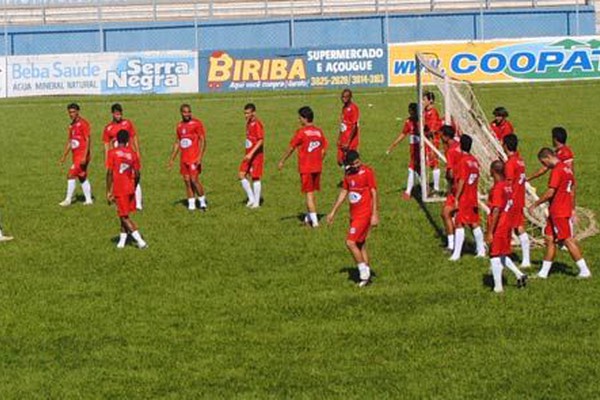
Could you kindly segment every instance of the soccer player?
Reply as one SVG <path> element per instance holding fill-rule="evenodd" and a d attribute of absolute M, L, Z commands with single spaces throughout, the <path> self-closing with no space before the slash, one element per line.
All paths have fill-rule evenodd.
<path fill-rule="evenodd" d="M 427 91 L 423 95 L 423 103 L 424 107 L 423 112 L 423 118 L 424 130 L 427 137 L 433 144 L 437 148 L 439 148 L 440 140 L 440 129 L 443 123 L 435 106 L 435 93 Z M 433 191 L 439 193 L 440 191 L 440 181 L 441 173 L 439 167 L 439 161 L 435 152 L 428 146 L 426 146 L 426 157 L 428 167 L 432 169 L 433 181 Z"/>
<path fill-rule="evenodd" d="M 347 197 L 350 204 L 350 227 L 346 240 L 346 245 L 358 266 L 360 279 L 359 286 L 364 287 L 369 283 L 371 275 L 366 243 L 370 228 L 379 224 L 377 186 L 375 176 L 371 168 L 361 163 L 358 152 L 351 150 L 346 153 L 345 162 L 345 175 L 342 188 L 336 201 L 331 211 L 327 216 L 327 221 L 329 225 L 333 223 L 336 213 Z"/>
<path fill-rule="evenodd" d="M 304 222 L 314 228 L 319 226 L 316 207 L 315 192 L 320 191 L 320 183 L 323 161 L 325 157 L 328 145 L 328 142 L 322 130 L 313 124 L 314 114 L 310 107 L 304 106 L 298 110 L 299 120 L 301 126 L 296 132 L 290 143 L 288 150 L 284 153 L 278 165 L 278 170 L 282 170 L 285 162 L 297 148 L 298 152 L 298 170 L 300 174 L 302 191 L 306 196 L 306 204 L 308 213 L 305 217 Z"/>
<path fill-rule="evenodd" d="M 480 220 L 478 202 L 478 185 L 480 174 L 480 168 L 479 163 L 475 157 L 470 154 L 472 143 L 472 139 L 469 135 L 463 134 L 460 138 L 460 146 L 462 154 L 457 169 L 457 184 L 455 204 L 457 211 L 455 222 L 456 223 L 455 236 L 455 245 L 450 261 L 456 261 L 460 259 L 465 238 L 465 226 L 469 226 L 472 230 L 476 245 L 476 257 L 485 257 L 485 252 L 484 235 L 480 225 Z"/>
<path fill-rule="evenodd" d="M 135 189 L 140 176 L 140 164 L 138 155 L 132 148 L 128 146 L 129 138 L 129 133 L 125 130 L 120 130 L 117 134 L 117 147 L 109 150 L 107 155 L 106 164 L 107 169 L 106 182 L 106 197 L 109 204 L 115 203 L 117 207 L 117 211 L 121 225 L 121 231 L 117 247 L 119 249 L 125 248 L 127 239 L 129 233 L 135 241 L 140 249 L 147 248 L 147 244 L 142 237 L 137 227 L 130 217 L 130 213 L 136 212 Z"/>
<path fill-rule="evenodd" d="M 359 127 L 360 111 L 357 105 L 352 100 L 353 92 L 347 88 L 341 92 L 341 100 L 343 104 L 340 119 L 340 130 L 337 145 L 337 159 L 338 165 L 342 166 L 343 165 L 345 153 L 350 150 L 358 150 L 359 142 Z"/>
<path fill-rule="evenodd" d="M 512 213 L 515 232 L 518 236 L 522 251 L 522 258 L 521 267 L 526 268 L 531 266 L 530 259 L 530 241 L 525 229 L 525 218 L 524 214 L 526 189 L 526 170 L 525 163 L 518 152 L 518 137 L 514 134 L 510 134 L 503 137 L 503 147 L 508 156 L 505 166 L 505 178 L 507 182 L 512 188 Z"/>
<path fill-rule="evenodd" d="M 490 123 L 490 127 L 500 143 L 503 143 L 504 136 L 514 133 L 514 129 L 512 124 L 508 119 L 509 114 L 506 108 L 502 107 L 498 107 L 493 110 L 494 120 Z"/>
<path fill-rule="evenodd" d="M 551 170 L 547 191 L 535 202 L 529 207 L 532 213 L 536 207 L 549 201 L 549 215 L 544 232 L 545 236 L 546 253 L 543 259 L 542 267 L 537 276 L 543 279 L 547 278 L 556 254 L 556 243 L 565 245 L 580 271 L 578 278 L 591 278 L 591 273 L 574 236 L 573 227 L 573 211 L 575 207 L 575 199 L 576 183 L 571 165 L 559 159 L 555 151 L 549 148 L 542 148 L 538 154 L 538 159 L 543 166 Z"/>
<path fill-rule="evenodd" d="M 183 104 L 180 108 L 182 121 L 178 123 L 176 130 L 176 140 L 173 146 L 173 150 L 169 160 L 168 168 L 172 168 L 174 160 L 178 153 L 181 152 L 180 165 L 180 172 L 183 178 L 186 188 L 186 192 L 188 200 L 188 210 L 196 210 L 196 197 L 197 195 L 201 211 L 206 211 L 207 206 L 204 189 L 199 180 L 199 175 L 202 169 L 202 162 L 206 148 L 205 129 L 203 124 L 200 120 L 193 117 L 190 104 Z"/>
<path fill-rule="evenodd" d="M 552 140 L 555 151 L 555 153 L 559 160 L 563 161 L 573 169 L 574 169 L 574 154 L 569 146 L 566 144 L 568 136 L 566 129 L 562 127 L 554 127 L 551 132 L 552 136 Z M 548 172 L 550 170 L 545 165 L 541 165 L 543 166 L 531 176 L 528 178 L 528 182 L 534 180 Z"/>
<path fill-rule="evenodd" d="M 417 103 L 409 103 L 408 110 L 409 115 L 405 122 L 402 130 L 398 137 L 391 144 L 386 151 L 386 155 L 389 155 L 395 147 L 407 137 L 409 142 L 409 158 L 408 175 L 406 189 L 403 195 L 403 200 L 410 200 L 416 177 L 420 174 L 420 138 L 418 122 L 418 107 Z"/>
<path fill-rule="evenodd" d="M 121 130 L 126 130 L 129 134 L 130 139 L 129 142 L 133 149 L 141 160 L 141 156 L 139 142 L 137 132 L 135 127 L 131 120 L 123 118 L 123 109 L 121 104 L 116 103 L 111 106 L 112 119 L 105 127 L 103 133 L 103 140 L 105 151 L 105 161 L 110 149 L 116 147 L 116 135 Z M 143 210 L 142 199 L 142 192 L 141 185 L 138 181 L 135 192 L 136 202 L 136 206 L 138 210 Z"/>
<path fill-rule="evenodd" d="M 69 170 L 67 176 L 67 190 L 65 199 L 59 205 L 65 207 L 71 205 L 75 191 L 77 179 L 79 180 L 85 197 L 84 205 L 89 205 L 93 204 L 91 184 L 88 179 L 88 167 L 91 160 L 91 147 L 90 124 L 80 116 L 80 106 L 75 103 L 71 103 L 66 107 L 71 121 L 68 131 L 68 138 L 61 158 L 59 162 L 63 165 L 69 152 L 72 151 L 72 165 Z"/>
<path fill-rule="evenodd" d="M 456 136 L 456 130 L 451 126 L 445 125 L 441 127 L 442 134 L 441 138 L 445 148 L 446 166 L 446 176 L 448 191 L 444 205 L 442 208 L 441 216 L 444 223 L 447 236 L 447 249 L 453 252 L 455 241 L 455 230 L 454 217 L 456 213 L 456 197 L 458 169 L 459 162 L 462 155 L 459 140 Z"/>
<path fill-rule="evenodd" d="M 486 240 L 490 248 L 490 261 L 494 284 L 494 292 L 499 293 L 503 292 L 502 273 L 504 266 L 514 273 L 517 279 L 517 287 L 521 288 L 526 286 L 527 276 L 518 269 L 510 258 L 512 252 L 511 245 L 511 236 L 514 224 L 512 212 L 513 202 L 512 184 L 505 180 L 504 174 L 505 168 L 504 162 L 497 160 L 491 163 L 490 173 L 494 180 L 494 184 L 490 191 L 488 202 L 489 211 Z"/>
<path fill-rule="evenodd" d="M 256 117 L 256 108 L 254 104 L 250 103 L 245 105 L 244 110 L 244 114 L 246 121 L 246 134 L 245 149 L 246 153 L 239 169 L 239 177 L 242 186 L 248 197 L 247 207 L 256 208 L 260 208 L 261 190 L 261 178 L 263 173 L 264 157 L 264 128 L 262 122 Z"/>

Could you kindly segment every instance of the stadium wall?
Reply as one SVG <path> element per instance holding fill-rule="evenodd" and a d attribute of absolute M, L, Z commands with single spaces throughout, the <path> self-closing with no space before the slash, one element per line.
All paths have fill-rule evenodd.
<path fill-rule="evenodd" d="M 433 40 L 475 40 L 505 38 L 586 35 L 595 35 L 595 15 L 593 6 L 580 6 L 577 10 L 573 7 L 487 10 L 483 14 L 476 11 L 416 13 L 329 18 L 306 17 L 291 19 L 287 18 L 250 21 L 185 22 L 159 23 L 100 24 L 33 27 L 6 27 L 0 38 L 0 55 L 26 55 L 106 52 L 185 50 L 284 48 L 299 48 L 315 46 L 366 45 Z"/>

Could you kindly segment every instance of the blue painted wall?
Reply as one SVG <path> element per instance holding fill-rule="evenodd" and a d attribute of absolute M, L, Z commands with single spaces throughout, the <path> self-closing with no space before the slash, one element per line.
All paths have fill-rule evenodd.
<path fill-rule="evenodd" d="M 337 18 L 323 18 L 271 19 L 251 21 L 233 21 L 201 22 L 196 25 L 192 22 L 112 24 L 100 26 L 92 24 L 79 26 L 69 25 L 13 28 L 8 29 L 8 40 L 0 32 L 0 54 L 24 55 L 110 51 L 242 49 L 300 47 L 339 45 L 366 45 L 390 42 L 409 42 L 427 40 L 466 40 L 527 37 L 582 35 L 595 35 L 595 16 L 593 6 L 580 7 L 578 33 L 575 8 L 553 8 L 519 9 L 486 11 L 483 17 L 483 30 L 479 12 L 475 11 L 441 13 L 391 14 L 388 19 L 383 15 L 373 15 Z"/>

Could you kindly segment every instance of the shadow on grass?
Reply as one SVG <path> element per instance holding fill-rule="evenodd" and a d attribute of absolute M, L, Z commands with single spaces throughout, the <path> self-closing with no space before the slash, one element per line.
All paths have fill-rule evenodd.
<path fill-rule="evenodd" d="M 294 215 L 285 216 L 280 218 L 280 221 L 293 220 L 295 219 L 303 223 L 306 215 L 308 214 L 304 212 L 301 212 Z M 325 216 L 325 214 L 317 214 L 317 217 L 320 222 Z"/>

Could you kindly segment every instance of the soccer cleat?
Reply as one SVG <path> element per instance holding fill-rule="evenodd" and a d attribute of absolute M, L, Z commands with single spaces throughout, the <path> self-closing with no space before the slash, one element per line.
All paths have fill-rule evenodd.
<path fill-rule="evenodd" d="M 85 206 L 93 205 L 93 201 L 87 201 L 82 204 Z"/>
<path fill-rule="evenodd" d="M 138 248 L 141 249 L 147 249 L 149 247 L 147 243 L 148 242 L 144 242 L 142 243 L 138 243 Z"/>
<path fill-rule="evenodd" d="M 260 208 L 260 204 L 256 203 L 254 203 L 250 206 L 248 207 L 252 209 L 256 209 Z"/>
<path fill-rule="evenodd" d="M 577 279 L 588 279 L 592 277 L 591 273 L 583 274 L 581 273 L 577 275 Z"/>
<path fill-rule="evenodd" d="M 123 243 L 118 243 L 116 247 L 118 248 L 116 249 L 124 249 L 125 247 L 125 243 L 121 244 Z"/>
<path fill-rule="evenodd" d="M 517 288 L 525 288 L 527 284 L 528 277 L 525 273 L 521 278 L 517 279 Z"/>
<path fill-rule="evenodd" d="M 494 287 L 494 290 L 493 288 L 494 293 L 498 293 L 499 294 L 504 292 L 503 288 L 498 288 Z"/>
<path fill-rule="evenodd" d="M 12 241 L 14 238 L 12 236 L 8 236 L 0 235 L 0 242 L 5 242 Z"/>
<path fill-rule="evenodd" d="M 196 210 L 196 205 L 194 204 L 189 204 L 188 206 L 188 210 L 192 211 L 195 210 Z"/>
<path fill-rule="evenodd" d="M 246 207 L 251 208 L 253 207 L 255 203 L 253 201 L 249 200 L 248 200 L 246 204 Z"/>
<path fill-rule="evenodd" d="M 71 200 L 66 199 L 64 200 L 63 201 L 59 203 L 59 206 L 63 207 L 67 207 L 71 205 Z"/>
<path fill-rule="evenodd" d="M 475 256 L 475 258 L 484 258 L 486 257 L 486 253 L 484 252 L 480 252 L 482 253 L 477 253 Z"/>

